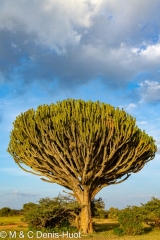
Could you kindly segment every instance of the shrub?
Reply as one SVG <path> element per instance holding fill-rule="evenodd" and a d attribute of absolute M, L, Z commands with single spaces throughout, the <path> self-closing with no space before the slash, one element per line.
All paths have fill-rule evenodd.
<path fill-rule="evenodd" d="M 105 204 L 102 198 L 95 199 L 95 198 L 91 201 L 91 205 L 92 217 L 96 218 L 103 219 L 108 217 L 108 212 L 109 211 L 105 210 Z"/>
<path fill-rule="evenodd" d="M 12 216 L 21 215 L 22 214 L 22 210 L 11 209 L 7 207 L 4 207 L 0 209 L 0 217 L 8 217 Z"/>
<path fill-rule="evenodd" d="M 118 219 L 118 215 L 119 211 L 118 208 L 111 207 L 109 210 L 108 218 L 113 219 Z"/>
<path fill-rule="evenodd" d="M 63 228 L 70 228 L 71 223 L 72 221 L 79 212 L 80 207 L 79 206 L 75 199 L 71 198 L 67 196 L 63 196 L 59 194 L 58 197 L 52 198 L 54 199 L 47 198 L 43 198 L 39 200 L 39 204 L 30 203 L 26 204 L 23 206 L 24 210 L 24 216 L 23 220 L 28 223 L 30 230 L 31 228 L 36 229 L 42 229 Z"/>
<path fill-rule="evenodd" d="M 122 228 L 114 228 L 114 234 L 115 234 L 119 236 L 125 235 L 124 234 L 124 232 Z"/>
<path fill-rule="evenodd" d="M 139 214 L 133 209 L 129 207 L 121 211 L 120 212 L 118 218 L 119 223 L 122 230 L 126 235 L 139 235 L 143 233 L 144 231 L 144 229 L 142 224 L 143 220 L 143 216 L 140 214 Z"/>
<path fill-rule="evenodd" d="M 11 211 L 11 209 L 7 207 L 4 207 L 0 209 L 0 217 L 8 217 L 10 215 Z"/>
<path fill-rule="evenodd" d="M 149 201 L 145 204 L 141 204 L 144 212 L 144 222 L 150 225 L 150 224 L 154 227 L 160 228 L 160 199 L 153 197 L 152 197 L 150 201 Z"/>

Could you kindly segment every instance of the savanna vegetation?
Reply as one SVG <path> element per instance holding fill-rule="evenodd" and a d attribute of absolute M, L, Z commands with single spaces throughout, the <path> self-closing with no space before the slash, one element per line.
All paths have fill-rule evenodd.
<path fill-rule="evenodd" d="M 10 209 L 9 207 L 4 207 L 0 209 L 0 217 L 5 217 L 18 215 L 22 215 L 23 214 L 23 210 Z"/>
<path fill-rule="evenodd" d="M 80 238 L 100 238 L 113 239 L 117 238 L 124 239 L 141 239 L 158 240 L 160 236 L 160 199 L 152 197 L 150 201 L 140 206 L 128 206 L 124 209 L 118 210 L 120 209 L 112 207 L 108 210 L 105 210 L 105 205 L 102 198 L 94 199 L 91 204 L 92 214 L 93 219 L 94 233 L 87 235 L 82 234 Z M 77 223 L 77 217 L 80 212 L 80 207 L 75 198 L 65 195 L 60 194 L 53 199 L 47 198 L 40 199 L 37 204 L 30 202 L 23 205 L 23 209 L 15 211 L 15 216 L 8 215 L 7 207 L 0 209 L 3 215 L 0 219 L 0 230 L 4 230 L 7 231 L 7 225 L 9 230 L 13 230 L 18 232 L 23 231 L 24 233 L 28 231 L 35 231 L 39 230 L 43 232 L 56 232 L 61 233 L 62 231 L 77 232 L 79 231 Z"/>

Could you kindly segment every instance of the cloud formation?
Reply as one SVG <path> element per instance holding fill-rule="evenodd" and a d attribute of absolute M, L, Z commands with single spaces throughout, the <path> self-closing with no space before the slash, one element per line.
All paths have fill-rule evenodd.
<path fill-rule="evenodd" d="M 160 147 L 157 147 L 157 152 L 155 153 L 160 154 Z"/>
<path fill-rule="evenodd" d="M 144 82 L 140 83 L 140 88 L 139 90 L 141 97 L 140 103 L 148 102 L 147 103 L 151 102 L 156 103 L 154 102 L 159 102 L 160 100 L 160 83 L 156 81 L 145 80 Z"/>
<path fill-rule="evenodd" d="M 137 0 L 130 2 L 123 0 L 120 2 L 116 0 L 111 0 L 107 1 L 103 0 L 70 0 L 66 3 L 62 0 L 58 1 L 54 0 L 35 0 L 31 3 L 26 0 L 17 0 L 17 4 L 10 0 L 2 0 L 0 3 L 0 39 L 1 43 L 0 54 L 0 67 L 2 79 L 9 82 L 12 89 L 16 82 L 16 92 L 23 93 L 28 90 L 29 86 L 35 83 L 48 91 L 51 89 L 72 89 L 85 84 L 97 78 L 101 78 L 104 84 L 113 88 L 122 88 L 132 81 L 136 81 L 136 77 L 145 73 L 155 77 L 159 68 L 160 50 L 159 40 L 160 18 L 158 11 L 160 4 L 159 0 L 143 0 L 140 2 Z M 160 80 L 156 79 L 157 83 Z"/>
<path fill-rule="evenodd" d="M 141 121 L 136 123 L 142 125 L 147 124 L 147 122 L 145 121 Z"/>
<path fill-rule="evenodd" d="M 12 195 L 14 197 L 37 197 L 37 194 L 29 193 L 20 192 L 17 190 L 12 191 L 14 192 L 9 192 L 2 195 Z"/>

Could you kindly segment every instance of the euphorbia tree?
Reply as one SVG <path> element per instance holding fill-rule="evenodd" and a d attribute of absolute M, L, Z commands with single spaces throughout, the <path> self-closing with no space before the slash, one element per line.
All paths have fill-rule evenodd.
<path fill-rule="evenodd" d="M 140 171 L 146 163 L 154 158 L 156 150 L 155 141 L 143 131 L 136 126 L 136 120 L 124 111 L 113 107 L 104 103 L 88 101 L 68 99 L 55 104 L 38 106 L 37 110 L 31 109 L 23 113 L 17 117 L 14 123 L 14 128 L 11 133 L 8 151 L 13 157 L 16 163 L 23 169 L 34 174 L 38 174 L 45 177 L 42 180 L 59 184 L 71 190 L 81 207 L 81 228 L 84 233 L 92 232 L 91 201 L 102 188 L 112 184 L 120 183 L 127 179 L 133 173 Z M 31 171 L 24 168 L 24 165 L 30 166 Z"/>

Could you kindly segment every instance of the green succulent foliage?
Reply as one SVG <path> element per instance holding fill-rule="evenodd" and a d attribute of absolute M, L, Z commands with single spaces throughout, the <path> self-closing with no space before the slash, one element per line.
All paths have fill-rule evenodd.
<path fill-rule="evenodd" d="M 90 185 L 91 199 L 104 187 L 111 184 L 118 183 L 117 180 L 124 176 L 124 180 L 128 178 L 131 172 L 139 172 L 147 162 L 153 159 L 157 150 L 154 139 L 146 134 L 145 131 L 141 131 L 136 125 L 136 119 L 131 116 L 124 111 L 105 103 L 70 99 L 48 105 L 40 105 L 37 110 L 31 109 L 19 115 L 13 124 L 14 126 L 10 136 L 10 142 L 8 147 L 8 151 L 13 157 L 15 161 L 23 170 L 31 172 L 38 175 L 44 176 L 48 179 L 41 179 L 57 183 L 75 192 L 79 188 L 80 193 L 84 185 Z M 24 166 L 30 167 L 32 171 L 27 170 Z"/>

